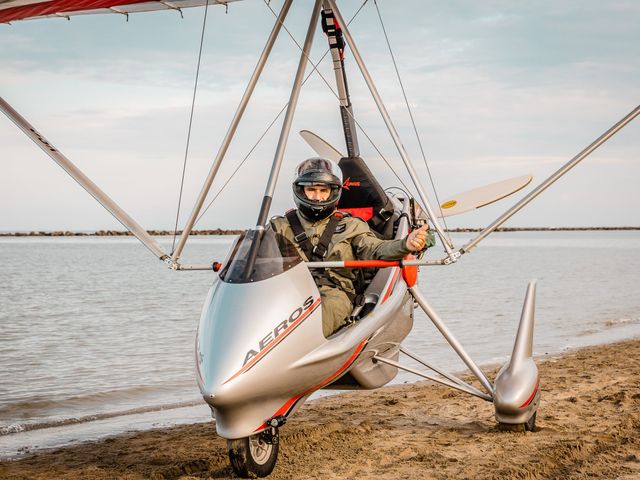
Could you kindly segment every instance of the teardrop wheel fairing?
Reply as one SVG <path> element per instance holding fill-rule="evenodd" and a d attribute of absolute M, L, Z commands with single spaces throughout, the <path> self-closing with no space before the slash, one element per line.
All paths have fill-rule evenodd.
<path fill-rule="evenodd" d="M 277 429 L 272 429 L 272 431 L 264 432 L 244 438 L 227 441 L 228 453 L 231 465 L 235 473 L 242 478 L 265 477 L 272 473 L 276 463 L 279 449 L 279 434 Z"/>

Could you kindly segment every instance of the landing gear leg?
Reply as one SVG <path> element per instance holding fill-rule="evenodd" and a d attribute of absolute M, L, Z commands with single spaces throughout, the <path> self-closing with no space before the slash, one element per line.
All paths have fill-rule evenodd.
<path fill-rule="evenodd" d="M 240 439 L 227 441 L 229 459 L 232 467 L 235 473 L 242 478 L 259 477 L 264 477 L 269 475 L 273 470 L 276 464 L 279 447 L 279 434 L 277 428 L 272 427 L 261 433 Z"/>

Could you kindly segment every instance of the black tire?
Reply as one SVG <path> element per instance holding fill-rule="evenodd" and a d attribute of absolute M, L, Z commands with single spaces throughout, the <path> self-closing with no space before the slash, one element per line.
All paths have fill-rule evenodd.
<path fill-rule="evenodd" d="M 278 435 L 277 431 L 269 437 L 263 433 L 235 440 L 227 440 L 229 460 L 234 471 L 240 478 L 263 477 L 268 476 L 273 470 L 276 464 L 279 447 Z"/>
<path fill-rule="evenodd" d="M 536 432 L 536 424 L 537 410 L 526 422 L 518 424 L 510 424 L 498 422 L 497 428 L 502 431 L 517 432 L 521 432 L 525 431 Z"/>
<path fill-rule="evenodd" d="M 537 410 L 530 418 L 527 422 L 524 423 L 524 427 L 525 431 L 531 431 L 531 432 L 535 431 L 536 425 Z"/>

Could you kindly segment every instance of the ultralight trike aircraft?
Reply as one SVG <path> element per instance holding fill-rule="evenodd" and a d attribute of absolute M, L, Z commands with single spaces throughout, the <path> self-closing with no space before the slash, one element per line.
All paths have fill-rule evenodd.
<path fill-rule="evenodd" d="M 238 237 L 225 261 L 199 265 L 179 263 L 182 252 L 293 2 L 285 0 L 190 216 L 173 251 L 169 253 L 1 97 L 0 109 L 30 138 L 110 212 L 156 256 L 175 271 L 212 270 L 218 273 L 203 306 L 196 342 L 197 381 L 204 400 L 211 408 L 218 434 L 228 440 L 228 453 L 233 470 L 240 476 L 265 476 L 271 473 L 277 460 L 280 427 L 318 389 L 374 389 L 389 383 L 401 369 L 493 403 L 497 422 L 534 430 L 540 398 L 540 379 L 532 353 L 535 301 L 535 280 L 528 285 L 512 354 L 493 381 L 476 365 L 417 287 L 418 266 L 450 265 L 459 259 L 639 114 L 637 107 L 467 243 L 456 249 L 437 219 L 488 205 L 526 187 L 533 177 L 527 175 L 505 180 L 452 197 L 434 210 L 335 0 L 309 1 L 310 18 L 274 158 L 255 226 Z M 429 223 L 437 233 L 445 252 L 442 258 L 428 261 L 422 253 L 399 261 L 361 260 L 347 262 L 330 260 L 305 261 L 295 246 L 268 228 L 271 203 L 282 164 L 314 37 L 319 25 L 326 35 L 333 63 L 340 114 L 346 146 L 346 155 L 309 130 L 300 133 L 318 155 L 338 162 L 345 180 L 338 209 L 364 219 L 380 239 L 401 239 L 418 226 Z M 417 197 L 403 190 L 384 190 L 360 154 L 356 118 L 350 99 L 344 60 L 346 46 L 358 66 L 413 182 Z M 0 23 L 34 18 L 92 13 L 128 13 L 206 5 L 206 0 L 141 1 L 131 0 L 52 1 L 30 0 L 4 0 L 0 2 Z M 336 268 L 364 270 L 349 324 L 326 339 L 322 332 L 321 298 L 311 270 Z M 477 387 L 424 361 L 401 344 L 412 329 L 415 308 L 421 308 L 480 383 Z M 420 371 L 400 364 L 402 354 L 422 364 L 427 371 Z"/>

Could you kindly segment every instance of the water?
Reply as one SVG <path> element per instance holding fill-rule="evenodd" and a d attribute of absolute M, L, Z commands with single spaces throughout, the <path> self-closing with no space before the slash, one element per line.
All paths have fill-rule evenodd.
<path fill-rule="evenodd" d="M 195 382 L 193 345 L 200 309 L 213 278 L 213 272 L 171 272 L 131 238 L 107 237 L 73 237 L 69 238 L 0 238 L 0 259 L 2 263 L 0 303 L 0 458 L 130 431 L 176 424 L 209 421 L 210 412 L 202 402 Z M 421 269 L 421 288 L 433 306 L 474 359 L 482 365 L 505 360 L 510 354 L 527 283 L 531 278 L 538 278 L 535 343 L 536 356 L 553 355 L 568 349 L 640 336 L 640 300 L 639 293 L 640 232 L 518 232 L 495 234 L 454 265 Z M 414 329 L 404 345 L 437 365 L 454 372 L 464 367 L 423 314 L 418 311 Z M 224 259 L 233 237 L 194 237 L 182 258 L 185 263 Z M 462 245 L 472 234 L 455 235 L 455 245 Z M 395 382 L 416 381 L 410 374 L 400 374 Z M 169 249 L 171 238 L 157 239 Z"/>

